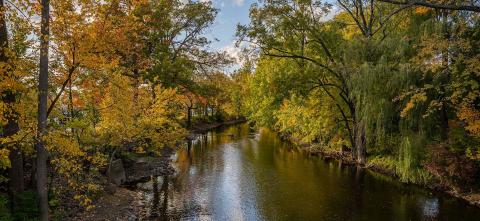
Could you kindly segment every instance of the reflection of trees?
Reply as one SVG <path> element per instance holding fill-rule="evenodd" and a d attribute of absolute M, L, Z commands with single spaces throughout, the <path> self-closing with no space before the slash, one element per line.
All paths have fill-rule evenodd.
<path fill-rule="evenodd" d="M 163 201 L 160 213 L 160 218 L 163 220 L 168 220 L 167 207 L 168 209 L 168 194 L 169 176 L 167 175 L 166 174 L 163 178 L 163 183 L 160 191 L 163 193 Z"/>
<path fill-rule="evenodd" d="M 153 194 L 153 196 L 151 212 L 150 216 L 153 218 L 158 218 L 161 220 L 168 220 L 168 195 L 169 175 L 164 175 L 162 185 L 159 191 L 158 186 L 158 178 L 160 177 L 156 177 L 152 178 Z M 160 203 L 161 201 L 161 205 L 160 207 Z"/>
<path fill-rule="evenodd" d="M 151 213 L 150 215 L 153 217 L 158 217 L 159 213 L 159 198 L 158 185 L 158 181 L 156 177 L 152 177 L 152 182 L 153 190 L 152 188 L 153 194 L 153 199 Z"/>
<path fill-rule="evenodd" d="M 153 191 L 152 217 L 159 220 L 174 219 L 180 216 L 184 213 L 197 213 L 199 209 L 208 209 L 203 207 L 203 202 L 198 202 L 194 196 L 198 195 L 197 189 L 203 185 L 210 185 L 204 183 L 204 176 L 211 171 L 216 171 L 224 166 L 224 162 L 219 154 L 223 153 L 224 144 L 231 143 L 237 141 L 249 141 L 246 138 L 249 132 L 248 124 L 242 124 L 229 127 L 224 130 L 211 131 L 197 136 L 197 139 L 185 143 L 184 148 L 180 148 L 177 152 L 177 156 L 175 164 L 178 170 L 178 174 L 174 177 L 164 177 L 164 181 L 162 185 L 161 179 L 154 180 Z M 228 134 L 234 134 L 233 139 Z M 170 204 L 174 209 L 168 207 Z"/>
<path fill-rule="evenodd" d="M 398 220 L 421 220 L 421 218 L 434 219 L 442 216 L 441 202 L 430 197 L 418 199 L 423 196 L 415 192 L 402 192 L 402 185 L 387 178 L 376 177 L 359 167 L 353 167 L 341 161 L 322 159 L 308 156 L 298 148 L 280 140 L 274 132 L 264 129 L 258 139 L 248 138 L 249 130 L 248 125 L 234 126 L 220 132 L 215 131 L 200 135 L 197 139 L 178 151 L 177 165 L 180 173 L 174 177 L 164 177 L 164 182 L 154 180 L 154 204 L 152 209 L 160 220 L 206 215 L 225 215 L 223 211 L 232 207 L 238 208 L 238 203 L 233 205 L 226 203 L 215 204 L 217 198 L 211 197 L 219 194 L 235 197 L 247 215 L 255 216 L 254 209 L 266 220 L 275 220 L 281 215 L 287 216 L 286 220 L 305 220 L 312 217 L 333 217 L 337 220 L 365 220 L 365 215 L 374 220 L 387 220 L 393 216 Z M 226 181 L 221 178 L 227 174 L 232 176 L 232 172 L 235 179 Z M 383 202 L 381 209 L 370 202 Z M 224 182 L 231 182 L 226 192 Z M 233 139 L 227 134 L 237 134 Z M 238 196 L 237 189 L 244 191 Z M 229 163 L 231 167 L 225 170 Z"/>

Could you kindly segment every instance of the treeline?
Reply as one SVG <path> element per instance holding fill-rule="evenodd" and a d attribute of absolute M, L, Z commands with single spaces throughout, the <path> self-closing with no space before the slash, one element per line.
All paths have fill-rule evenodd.
<path fill-rule="evenodd" d="M 239 42 L 250 47 L 250 53 L 256 55 L 256 60 L 247 62 L 244 68 L 237 73 L 237 77 L 243 88 L 241 99 L 243 113 L 258 125 L 273 128 L 299 142 L 310 144 L 325 152 L 348 152 L 352 160 L 362 165 L 379 168 L 393 172 L 405 182 L 426 183 L 436 179 L 444 186 L 460 191 L 478 188 L 480 177 L 480 16 L 478 4 L 465 1 L 446 3 L 439 1 L 398 1 L 357 1 L 339 0 L 333 3 L 313 0 L 269 0 L 252 6 L 250 12 L 250 24 L 238 26 L 237 34 Z"/>
<path fill-rule="evenodd" d="M 237 105 L 230 100 L 238 86 L 231 78 L 220 71 L 233 61 L 224 53 L 209 50 L 210 41 L 203 34 L 211 26 L 218 12 L 211 3 L 171 0 L 44 0 L 40 1 L 20 0 L 0 0 L 0 156 L 0 220 L 61 220 L 79 210 L 91 208 L 107 181 L 104 174 L 112 160 L 124 154 L 137 154 L 156 155 L 164 147 L 175 147 L 186 135 L 187 129 L 197 121 L 206 122 L 238 117 L 240 113 Z"/>

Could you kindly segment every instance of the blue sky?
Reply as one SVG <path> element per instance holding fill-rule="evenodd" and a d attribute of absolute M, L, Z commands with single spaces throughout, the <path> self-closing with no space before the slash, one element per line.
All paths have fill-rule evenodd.
<path fill-rule="evenodd" d="M 212 42 L 211 46 L 213 50 L 221 50 L 225 51 L 232 56 L 237 59 L 240 49 L 235 48 L 234 44 L 235 42 L 235 35 L 237 24 L 249 24 L 249 9 L 253 3 L 258 3 L 258 0 L 197 0 L 200 1 L 211 1 L 214 7 L 218 9 L 219 12 L 213 25 L 207 30 L 205 34 Z M 338 11 L 338 8 L 334 6 L 333 12 L 323 19 L 329 19 L 335 15 Z M 227 69 L 231 71 L 239 67 L 240 60 L 237 60 L 237 65 Z M 334 0 L 327 0 L 324 2 L 334 2 Z M 214 39 L 218 39 L 220 41 L 215 41 Z"/>
<path fill-rule="evenodd" d="M 211 27 L 207 34 L 208 36 L 212 38 L 214 37 L 219 39 L 219 42 L 214 42 L 212 46 L 216 48 L 221 48 L 231 43 L 234 39 L 237 23 L 246 24 L 250 23 L 248 15 L 251 4 L 256 2 L 256 0 L 212 0 L 215 8 L 220 10 L 214 23 Z"/>
<path fill-rule="evenodd" d="M 209 0 L 212 1 L 215 8 L 219 9 L 219 13 L 214 23 L 206 33 L 206 35 L 212 42 L 212 49 L 217 50 L 224 50 L 233 56 L 236 51 L 234 46 L 236 27 L 238 23 L 245 24 L 249 24 L 249 11 L 251 4 L 257 2 L 257 0 Z M 214 41 L 215 38 L 220 41 Z M 207 0 L 200 0 L 203 1 L 209 1 Z"/>

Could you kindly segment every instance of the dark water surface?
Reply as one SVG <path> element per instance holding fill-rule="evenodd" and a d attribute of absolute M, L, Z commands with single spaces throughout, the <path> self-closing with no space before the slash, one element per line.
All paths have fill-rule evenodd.
<path fill-rule="evenodd" d="M 292 221 L 323 220 L 451 220 L 480 220 L 480 210 L 466 205 L 462 202 L 415 187 L 404 185 L 387 177 L 353 167 L 343 165 L 337 161 L 330 161 L 311 156 L 284 142 L 280 141 L 276 134 L 268 130 L 252 131 L 247 124 L 241 124 L 218 131 L 213 131 L 200 136 L 187 147 L 178 151 L 174 159 L 178 173 L 170 177 L 161 177 L 149 183 L 151 189 L 146 192 L 150 200 L 149 213 L 156 220 L 253 220 L 281 220 Z"/>

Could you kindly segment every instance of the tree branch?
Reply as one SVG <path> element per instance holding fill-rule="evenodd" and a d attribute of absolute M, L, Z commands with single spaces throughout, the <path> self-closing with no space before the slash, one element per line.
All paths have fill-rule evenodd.
<path fill-rule="evenodd" d="M 380 0 L 378 1 L 399 5 L 407 5 L 411 4 L 417 6 L 422 6 L 430 8 L 439 9 L 451 10 L 456 11 L 465 11 L 476 12 L 480 12 L 480 6 L 470 5 L 461 5 L 443 4 L 439 4 L 428 2 L 421 0 L 413 0 L 409 1 L 409 0 L 405 1 L 391 0 Z"/>
<path fill-rule="evenodd" d="M 47 119 L 53 109 L 56 103 L 60 97 L 63 93 L 69 81 L 71 81 L 72 76 L 76 68 L 76 64 L 75 66 L 73 66 L 69 69 L 69 73 L 66 80 L 63 83 L 60 91 L 56 96 L 50 105 L 47 111 Z"/>

